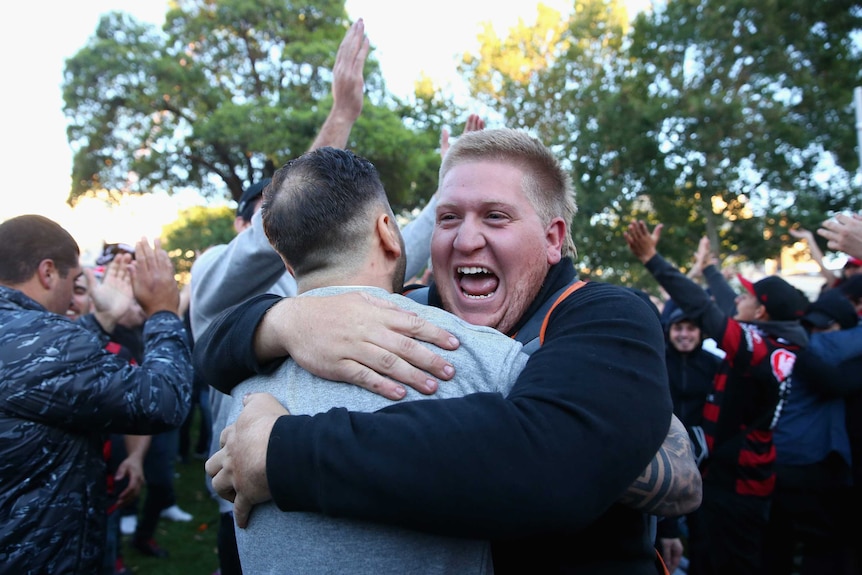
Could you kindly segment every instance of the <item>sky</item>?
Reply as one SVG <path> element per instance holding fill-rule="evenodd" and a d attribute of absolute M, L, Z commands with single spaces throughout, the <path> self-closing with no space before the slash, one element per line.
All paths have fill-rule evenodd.
<path fill-rule="evenodd" d="M 61 81 L 65 60 L 75 54 L 93 34 L 101 15 L 114 9 L 126 12 L 145 22 L 162 25 L 168 2 L 161 0 L 80 0 L 54 3 L 29 2 L 6 5 L 0 12 L 6 12 L 6 29 L 0 37 L 0 76 L 5 80 L 0 96 L 4 130 L 0 151 L 0 171 L 7 177 L 0 207 L 0 221 L 25 213 L 43 214 L 64 226 L 80 242 L 83 263 L 104 241 L 132 243 L 144 235 L 152 239 L 160 234 L 162 225 L 175 220 L 178 210 L 206 202 L 193 191 L 175 196 L 148 194 L 125 202 L 119 207 L 111 207 L 98 200 L 84 200 L 73 210 L 64 202 L 69 192 L 72 154 L 66 139 L 66 121 L 62 111 Z M 396 4 L 374 0 L 346 0 L 346 9 L 352 20 L 362 17 L 389 90 L 402 97 L 412 93 L 413 83 L 423 71 L 439 85 L 457 88 L 459 81 L 456 71 L 459 53 L 475 50 L 482 22 L 490 21 L 501 36 L 520 19 L 534 23 L 538 1 L 504 2 L 497 0 L 441 0 L 433 1 L 402 0 Z M 544 0 L 544 4 L 568 14 L 574 3 L 570 0 Z M 633 0 L 642 6 L 647 0 Z"/>

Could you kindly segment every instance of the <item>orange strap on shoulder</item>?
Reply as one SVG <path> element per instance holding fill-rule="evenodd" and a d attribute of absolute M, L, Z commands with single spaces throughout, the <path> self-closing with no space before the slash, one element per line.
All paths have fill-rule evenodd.
<path fill-rule="evenodd" d="M 658 572 L 662 575 L 670 575 L 668 568 L 664 562 L 660 552 L 656 548 L 656 565 Z"/>
<path fill-rule="evenodd" d="M 584 286 L 587 282 L 580 280 L 573 284 L 562 293 L 553 304 L 546 314 L 541 327 L 539 335 L 540 343 L 544 343 L 546 328 L 551 314 L 558 304 L 574 292 Z"/>

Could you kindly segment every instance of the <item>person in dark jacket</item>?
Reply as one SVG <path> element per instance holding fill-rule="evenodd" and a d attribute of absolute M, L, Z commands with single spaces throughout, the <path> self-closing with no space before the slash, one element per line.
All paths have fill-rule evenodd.
<path fill-rule="evenodd" d="M 440 534 L 493 539 L 494 571 L 499 574 L 529 572 L 538 566 L 547 572 L 654 574 L 658 569 L 647 515 L 617 503 L 620 496 L 651 461 L 668 430 L 671 413 L 661 327 L 656 314 L 629 289 L 589 281 L 550 311 L 541 346 L 533 353 L 509 396 L 478 394 L 433 402 L 404 402 L 370 414 L 335 409 L 320 415 L 290 417 L 260 409 L 254 395 L 248 400 L 236 424 L 222 433 L 227 447 L 206 463 L 218 491 L 235 500 L 235 514 L 240 527 L 255 502 L 271 497 L 283 510 L 305 510 L 399 525 Z M 445 156 L 441 172 L 436 227 L 431 241 L 434 281 L 428 300 L 467 320 L 513 335 L 537 313 L 540 317 L 576 279 L 569 225 L 575 210 L 570 179 L 547 148 L 521 131 L 498 129 L 463 134 Z M 400 379 L 429 392 L 428 377 L 390 353 L 394 350 L 438 377 L 450 377 L 434 354 L 410 354 L 414 334 L 451 350 L 448 334 L 386 307 L 368 306 L 368 298 L 299 298 L 281 300 L 260 296 L 222 317 L 198 340 L 197 355 L 214 385 L 229 386 L 287 350 L 301 366 L 330 380 L 365 381 L 365 386 L 398 389 L 373 371 L 382 346 Z M 229 337 L 248 338 L 257 325 L 258 356 L 250 339 L 227 358 L 217 356 L 230 348 Z M 347 349 L 338 343 L 358 338 L 383 344 Z M 216 377 L 212 360 L 229 370 Z M 292 334 L 278 334 L 279 326 L 291 326 Z M 309 365 L 309 349 L 318 354 Z"/>
<path fill-rule="evenodd" d="M 679 418 L 689 433 L 696 433 L 703 423 L 703 409 L 713 381 L 721 363 L 721 358 L 702 348 L 704 337 L 700 326 L 692 316 L 674 304 L 666 322 L 666 340 L 665 359 L 668 370 L 669 382 L 674 414 Z M 660 520 L 657 527 L 657 546 L 670 570 L 680 563 L 683 552 L 681 517 L 667 517 Z"/>
<path fill-rule="evenodd" d="M 713 300 L 706 292 L 658 254 L 656 250 L 662 227 L 659 223 L 651 233 L 643 221 L 635 221 L 628 226 L 625 237 L 631 251 L 680 307 L 699 321 L 706 332 L 726 354 L 705 402 L 702 429 L 708 455 L 701 465 L 703 480 L 703 503 L 689 520 L 690 574 L 710 574 L 760 575 L 761 571 L 763 540 L 775 478 L 775 454 L 772 433 L 792 384 L 792 374 L 797 355 L 808 342 L 807 334 L 798 321 L 807 309 L 808 300 L 800 291 L 778 276 L 769 276 L 753 283 L 739 276 L 744 289 L 736 299 L 736 313 L 732 316 L 725 311 L 728 306 Z"/>
<path fill-rule="evenodd" d="M 815 575 L 823 573 L 851 573 L 852 542 L 849 536 L 853 531 L 847 528 L 857 517 L 848 504 L 852 499 L 852 467 L 851 444 L 845 420 L 845 397 L 859 390 L 860 380 L 857 374 L 855 387 L 846 386 L 836 379 L 824 379 L 822 372 L 813 376 L 795 370 L 792 388 L 774 432 L 776 452 L 776 485 L 772 503 L 764 553 L 764 572 L 768 575 Z M 817 355 L 830 364 L 838 364 L 862 356 L 862 328 L 857 327 L 858 319 L 854 306 L 839 288 L 822 292 L 800 321 L 809 333 L 810 339 L 806 351 Z"/>
<path fill-rule="evenodd" d="M 667 342 L 665 355 L 675 415 L 680 419 L 687 429 L 702 425 L 704 403 L 711 388 L 713 379 L 721 362 L 721 358 L 702 348 L 704 337 L 700 326 L 689 313 L 677 307 L 670 315 L 666 326 Z"/>
<path fill-rule="evenodd" d="M 144 238 L 137 245 L 137 261 L 113 268 L 116 276 L 91 289 L 96 312 L 72 322 L 65 316 L 77 277 L 81 274 L 78 245 L 68 232 L 51 220 L 37 215 L 24 215 L 0 223 L 0 380 L 3 391 L 0 401 L 0 433 L 4 438 L 0 469 L 0 574 L 51 573 L 90 575 L 99 571 L 106 542 L 107 494 L 106 465 L 102 450 L 107 433 L 149 434 L 179 426 L 187 413 L 191 388 L 191 355 L 181 321 L 175 313 L 179 300 L 172 262 L 156 241 L 154 250 Z M 145 328 L 146 352 L 143 364 L 135 366 L 105 349 L 117 319 L 129 305 L 129 295 L 117 287 L 128 282 L 148 317 Z"/>

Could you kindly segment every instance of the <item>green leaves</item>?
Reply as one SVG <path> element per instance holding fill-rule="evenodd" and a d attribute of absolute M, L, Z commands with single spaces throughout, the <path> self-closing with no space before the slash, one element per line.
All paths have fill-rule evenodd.
<path fill-rule="evenodd" d="M 86 193 L 103 189 L 137 192 L 194 188 L 205 197 L 239 199 L 243 189 L 309 148 L 331 106 L 330 88 L 336 51 L 349 25 L 343 0 L 178 0 L 167 14 L 163 31 L 120 13 L 105 14 L 87 45 L 67 61 L 64 78 L 64 110 L 69 122 L 68 137 L 75 154 L 69 203 Z M 408 129 L 400 104 L 394 103 L 383 90 L 377 62 L 370 58 L 365 67 L 366 91 L 369 98 L 350 140 L 353 150 L 375 161 L 397 205 L 414 205 L 428 198 L 436 188 L 436 168 L 426 155 L 434 156 L 440 128 L 456 111 L 445 110 L 436 121 Z"/>
<path fill-rule="evenodd" d="M 614 0 L 587 0 L 577 3 L 569 21 L 538 18 L 532 26 L 521 23 L 502 38 L 487 32 L 477 55 L 466 55 L 462 67 L 477 98 L 502 110 L 508 125 L 528 129 L 553 146 L 573 172 L 580 210 L 572 226 L 583 274 L 626 283 L 646 281 L 622 240 L 622 230 L 634 217 L 666 225 L 662 253 L 685 268 L 705 233 L 724 257 L 735 255 L 757 260 L 775 256 L 787 240 L 786 228 L 800 221 L 811 228 L 834 210 L 861 208 L 858 194 L 852 194 L 851 175 L 856 169 L 851 90 L 859 83 L 862 52 L 856 44 L 862 16 L 862 3 L 846 1 L 671 0 L 655 12 L 638 15 L 630 29 L 621 3 Z M 535 38 L 551 39 L 546 45 L 537 45 Z"/>

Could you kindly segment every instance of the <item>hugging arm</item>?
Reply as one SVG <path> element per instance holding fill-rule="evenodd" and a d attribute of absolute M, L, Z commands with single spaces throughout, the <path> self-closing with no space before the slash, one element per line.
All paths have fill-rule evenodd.
<path fill-rule="evenodd" d="M 622 295 L 613 286 L 590 284 L 564 300 L 551 315 L 544 344 L 532 355 L 508 397 L 482 392 L 460 398 L 399 403 L 374 413 L 359 413 L 338 409 L 313 416 L 281 416 L 274 421 L 266 448 L 266 483 L 276 504 L 285 511 L 309 511 L 394 524 L 448 535 L 486 538 L 524 536 L 558 530 L 579 530 L 591 524 L 613 505 L 652 460 L 667 433 L 671 414 L 661 328 L 653 312 L 632 294 Z M 630 418 L 633 409 L 645 417 Z M 617 318 L 609 328 L 607 317 Z"/>
<path fill-rule="evenodd" d="M 680 420 L 673 415 L 670 429 L 664 442 L 654 458 L 624 494 L 620 503 L 647 513 L 668 517 L 674 517 L 690 513 L 699 507 L 702 496 L 702 479 L 694 457 L 688 433 Z"/>
<path fill-rule="evenodd" d="M 264 294 L 239 304 L 221 314 L 197 340 L 194 351 L 194 364 L 206 383 L 227 394 L 239 383 L 254 374 L 271 372 L 284 357 L 291 356 L 311 372 L 327 379 L 352 383 L 392 399 L 400 399 L 404 394 L 402 383 L 425 393 L 434 393 L 437 384 L 434 378 L 449 380 L 454 374 L 454 368 L 441 357 L 415 340 L 422 340 L 446 349 L 454 349 L 459 345 L 454 336 L 431 323 L 384 300 L 359 292 L 333 296 L 286 298 Z M 322 325 L 329 326 L 325 331 L 318 328 Z M 350 323 L 342 320 L 350 316 Z"/>

